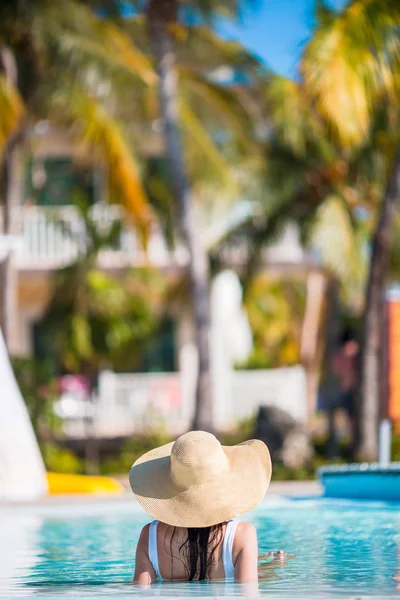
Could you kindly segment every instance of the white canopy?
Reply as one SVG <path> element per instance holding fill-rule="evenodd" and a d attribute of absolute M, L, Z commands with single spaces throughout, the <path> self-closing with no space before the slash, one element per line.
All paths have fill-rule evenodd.
<path fill-rule="evenodd" d="M 25 404 L 15 378 L 9 359 L 3 336 L 0 329 L 0 501 L 12 501 L 35 500 L 45 495 L 47 491 L 47 486 L 45 474 L 45 468 Z"/>

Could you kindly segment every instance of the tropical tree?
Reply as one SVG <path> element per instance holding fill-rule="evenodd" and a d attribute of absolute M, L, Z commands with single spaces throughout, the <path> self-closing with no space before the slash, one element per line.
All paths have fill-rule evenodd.
<path fill-rule="evenodd" d="M 196 220 L 194 191 L 189 178 L 184 159 L 179 116 L 178 75 L 176 67 L 176 50 L 175 37 L 179 21 L 179 13 L 187 9 L 197 11 L 200 15 L 209 17 L 215 9 L 208 3 L 187 3 L 176 0 L 148 0 L 146 8 L 146 15 L 148 27 L 148 33 L 159 81 L 160 112 L 163 120 L 165 141 L 170 165 L 171 184 L 178 209 L 181 235 L 190 254 L 189 271 L 191 290 L 193 318 L 198 356 L 198 374 L 196 390 L 196 408 L 193 423 L 193 429 L 212 430 L 212 397 L 210 375 L 209 329 L 210 325 L 209 302 L 209 272 L 207 255 L 199 233 Z M 236 3 L 228 4 L 218 7 L 223 10 L 236 8 Z"/>
<path fill-rule="evenodd" d="M 298 225 L 303 246 L 317 254 L 325 267 L 341 280 L 349 299 L 356 303 L 363 280 L 363 248 L 362 241 L 365 237 L 364 224 L 356 217 L 361 208 L 373 212 L 376 201 L 378 177 L 381 173 L 379 155 L 374 152 L 369 141 L 356 152 L 348 153 L 330 134 L 328 123 L 318 112 L 300 83 L 277 76 L 270 76 L 267 88 L 267 100 L 271 122 L 269 139 L 266 144 L 264 196 L 258 204 L 262 211 L 263 218 L 256 214 L 253 225 L 255 235 L 250 236 L 252 247 L 249 263 L 254 267 L 259 248 L 272 240 L 290 221 Z"/>
<path fill-rule="evenodd" d="M 92 10 L 74 0 L 64 2 L 62 11 L 49 0 L 37 0 L 30 2 L 19 0 L 2 2 L 0 9 L 0 133 L 1 176 L 3 207 L 3 233 L 11 233 L 13 207 L 22 195 L 17 183 L 23 180 L 15 164 L 19 159 L 18 153 L 36 121 L 44 118 L 69 126 L 73 124 L 75 136 L 86 148 L 90 147 L 97 161 L 108 164 L 108 178 L 111 198 L 124 204 L 133 215 L 138 226 L 145 230 L 149 224 L 150 212 L 142 186 L 131 145 L 112 111 L 112 99 L 109 86 L 124 78 L 133 77 L 138 84 L 149 85 L 157 78 L 148 61 L 131 43 L 130 39 L 114 25 L 95 16 Z M 16 287 L 13 283 L 13 257 L 10 253 L 3 265 L 2 290 L 2 325 L 6 341 L 12 345 L 11 334 L 16 302 Z"/>
<path fill-rule="evenodd" d="M 371 255 L 365 303 L 359 379 L 359 395 L 360 427 L 358 445 L 358 453 L 365 458 L 376 460 L 378 449 L 378 425 L 381 395 L 382 365 L 381 361 L 384 325 L 383 308 L 390 247 L 396 208 L 400 192 L 400 152 L 398 144 L 398 121 L 400 40 L 398 34 L 400 22 L 400 4 L 395 0 L 351 0 L 339 14 L 320 1 L 317 12 L 318 24 L 314 36 L 306 48 L 302 62 L 302 71 L 306 88 L 340 140 L 348 147 L 357 147 L 369 134 L 371 123 L 377 111 L 385 111 L 391 125 L 381 140 L 381 147 L 387 158 L 386 185 L 382 196 L 371 248 Z"/>
<path fill-rule="evenodd" d="M 204 113 L 203 106 L 199 104 L 199 118 L 195 112 L 187 110 L 187 106 L 184 102 L 184 87 L 197 90 L 197 94 L 213 101 L 214 105 L 219 105 L 218 116 L 222 116 L 222 122 L 234 114 L 227 99 L 231 96 L 227 89 L 216 96 L 212 94 L 211 77 L 199 79 L 199 73 L 182 68 L 182 47 L 186 51 L 189 46 L 178 42 L 195 31 L 195 44 L 190 46 L 198 57 L 196 46 L 200 53 L 214 40 L 200 29 L 189 24 L 210 23 L 215 14 L 231 15 L 239 8 L 236 2 L 225 2 L 220 4 L 183 2 L 179 0 L 149 0 L 144 4 L 133 1 L 124 3 L 124 8 L 131 7 L 131 14 L 137 12 L 144 13 L 148 39 L 158 77 L 159 111 L 162 121 L 167 161 L 169 165 L 169 179 L 178 218 L 180 235 L 189 253 L 190 259 L 188 268 L 195 339 L 198 352 L 198 372 L 196 390 L 196 406 L 192 428 L 212 430 L 212 400 L 210 376 L 209 337 L 209 273 L 207 253 L 201 237 L 195 205 L 196 192 L 193 183 L 193 177 L 186 159 L 184 128 L 189 127 L 198 139 L 201 145 L 210 149 L 216 160 L 215 164 L 224 165 L 214 149 L 216 137 L 203 136 L 200 127 Z M 209 69 L 209 75 L 217 67 L 231 65 L 234 54 L 238 59 L 237 47 L 231 49 L 229 61 L 225 52 L 223 63 L 210 59 L 211 53 L 207 51 L 208 60 L 203 63 L 203 73 Z M 93 0 L 92 4 L 109 10 L 109 14 L 119 15 L 121 8 L 120 3 L 115 0 Z M 236 119 L 236 131 L 249 133 L 249 128 L 239 127 Z M 219 58 L 223 44 L 213 45 Z"/>
<path fill-rule="evenodd" d="M 307 370 L 310 406 L 314 403 L 319 381 L 326 337 L 322 325 L 323 317 L 331 313 L 335 302 L 334 298 L 339 282 L 345 304 L 351 312 L 358 315 L 362 306 L 367 269 L 367 245 L 376 216 L 386 174 L 386 159 L 381 140 L 387 138 L 390 125 L 385 111 L 377 111 L 368 135 L 358 147 L 348 149 L 331 131 L 330 124 L 318 109 L 302 83 L 270 74 L 265 91 L 269 120 L 269 134 L 265 149 L 263 193 L 257 198 L 247 216 L 238 227 L 234 228 L 214 251 L 215 258 L 224 253 L 224 247 L 241 245 L 247 252 L 247 267 L 243 275 L 247 298 L 253 289 L 252 280 L 260 267 L 265 248 L 280 235 L 289 224 L 298 228 L 303 247 L 316 258 L 325 271 L 316 275 L 311 264 L 303 270 L 303 277 L 308 279 L 307 307 L 305 313 L 301 358 Z"/>
<path fill-rule="evenodd" d="M 117 185 L 122 179 L 127 183 L 126 170 L 130 173 L 134 186 L 120 184 L 122 195 L 130 192 L 130 201 L 136 198 L 135 215 L 137 219 L 146 206 L 133 158 L 120 160 L 116 153 L 121 150 L 121 130 L 115 130 L 115 115 L 129 123 L 129 134 L 133 140 L 154 138 L 154 113 L 159 111 L 153 93 L 158 87 L 162 121 L 165 125 L 167 159 L 173 166 L 170 170 L 176 212 L 180 215 L 181 233 L 191 256 L 189 270 L 192 283 L 196 338 L 199 349 L 199 373 L 195 425 L 211 429 L 211 397 L 209 393 L 208 323 L 208 272 L 206 254 L 197 234 L 193 203 L 194 191 L 188 181 L 199 183 L 205 170 L 224 182 L 233 187 L 227 161 L 221 151 L 221 145 L 226 149 L 225 136 L 228 129 L 242 145 L 252 138 L 252 127 L 243 103 L 244 93 L 220 84 L 215 78 L 216 67 L 229 65 L 257 73 L 258 63 L 237 44 L 225 43 L 204 27 L 190 27 L 190 53 L 186 53 L 185 37 L 188 33 L 175 18 L 173 4 L 167 3 L 158 17 L 156 3 L 148 3 L 147 20 L 155 54 L 159 87 L 143 53 L 148 42 L 143 33 L 144 20 L 133 16 L 129 19 L 120 19 L 121 4 L 110 0 L 69 1 L 62 14 L 47 0 L 38 0 L 30 5 L 30 10 L 22 13 L 11 6 L 12 25 L 23 31 L 29 42 L 29 47 L 36 51 L 37 63 L 51 69 L 53 76 L 46 77 L 46 85 L 41 88 L 51 107 L 52 118 L 74 123 L 85 141 L 95 148 L 102 158 L 110 158 L 112 181 Z M 169 66 L 163 59 L 164 51 L 154 45 L 155 31 L 160 26 L 172 60 Z M 114 88 L 116 82 L 125 84 L 133 75 L 137 85 Z M 179 107 L 177 82 L 176 55 L 179 59 Z M 185 148 L 185 163 L 181 147 L 181 132 L 184 136 Z M 140 222 L 148 223 L 148 213 L 140 216 Z M 153 122 L 143 132 L 142 122 Z M 202 68 L 193 68 L 193 59 Z M 115 151 L 111 157 L 107 154 L 112 147 Z M 95 18 L 93 9 L 98 10 L 99 18 Z M 30 39 L 28 34 L 32 32 L 39 33 Z M 106 16 L 116 17 L 113 24 Z M 19 26 L 22 14 L 24 27 Z M 7 45 L 12 48 L 11 37 Z M 43 104 L 36 102 L 35 109 Z"/>

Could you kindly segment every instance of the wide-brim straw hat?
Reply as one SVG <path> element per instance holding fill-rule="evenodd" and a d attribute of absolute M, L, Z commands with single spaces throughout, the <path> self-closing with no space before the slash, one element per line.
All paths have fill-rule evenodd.
<path fill-rule="evenodd" d="M 262 441 L 252 440 L 233 446 L 222 446 L 213 434 L 200 431 L 194 431 L 181 436 L 174 443 L 170 443 L 150 451 L 139 458 L 131 468 L 129 476 L 131 488 L 141 506 L 154 518 L 172 526 L 185 527 L 209 527 L 234 518 L 256 507 L 263 498 L 269 485 L 272 471 L 270 455 L 267 447 Z"/>

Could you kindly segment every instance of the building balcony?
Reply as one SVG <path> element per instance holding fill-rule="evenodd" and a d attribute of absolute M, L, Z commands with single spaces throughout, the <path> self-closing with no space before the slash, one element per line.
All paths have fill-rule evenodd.
<path fill-rule="evenodd" d="M 61 269 L 79 259 L 79 255 L 84 252 L 85 236 L 85 223 L 75 208 L 71 206 L 56 208 L 29 206 L 19 206 L 12 211 L 12 232 L 18 239 L 15 251 L 16 268 L 23 271 L 41 271 Z M 110 270 L 131 267 L 153 266 L 159 268 L 181 267 L 187 264 L 187 253 L 183 247 L 169 248 L 160 229 L 154 224 L 148 241 L 147 250 L 143 247 L 139 235 L 127 224 L 122 227 L 119 243 L 115 247 L 102 250 L 99 255 L 99 267 Z M 124 217 L 123 209 L 117 206 L 105 206 L 97 205 L 92 208 L 92 219 L 101 227 L 109 228 L 115 221 L 121 221 Z M 0 225 L 2 229 L 2 217 L 0 213 Z"/>
<path fill-rule="evenodd" d="M 16 207 L 12 214 L 12 231 L 17 240 L 15 253 L 17 269 L 28 272 L 57 270 L 64 267 L 79 259 L 79 255 L 84 253 L 85 235 L 85 223 L 74 206 L 54 207 L 25 206 Z M 141 267 L 150 266 L 163 269 L 184 268 L 190 258 L 184 246 L 178 244 L 173 248 L 169 247 L 159 226 L 154 222 L 145 250 L 137 233 L 124 217 L 124 211 L 120 206 L 93 205 L 91 217 L 100 227 L 108 228 L 116 221 L 124 221 L 119 241 L 116 247 L 106 249 L 101 251 L 98 258 L 99 267 L 108 270 L 115 270 L 131 267 Z M 315 262 L 300 245 L 297 225 L 289 224 L 276 242 L 262 250 L 259 262 L 270 269 L 299 272 L 315 268 Z M 218 251 L 219 261 L 227 268 L 239 269 L 245 265 L 249 259 L 249 248 L 246 239 L 238 237 L 228 242 L 223 242 Z M 215 236 L 215 224 L 204 230 L 202 234 L 204 244 L 213 252 L 218 245 L 218 238 L 223 239 L 224 230 Z M 0 211 L 0 232 L 2 228 L 2 215 Z"/>

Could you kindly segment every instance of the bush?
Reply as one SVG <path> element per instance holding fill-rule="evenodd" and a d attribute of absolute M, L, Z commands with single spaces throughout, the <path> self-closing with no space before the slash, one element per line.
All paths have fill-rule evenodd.
<path fill-rule="evenodd" d="M 116 474 L 127 473 L 135 461 L 143 454 L 155 448 L 171 442 L 174 438 L 163 433 L 156 433 L 151 435 L 134 437 L 124 443 L 120 455 L 107 458 L 102 461 L 100 468 L 100 472 L 103 474 Z"/>
<path fill-rule="evenodd" d="M 392 461 L 396 462 L 400 462 L 400 433 L 396 433 L 393 435 L 392 442 Z"/>
<path fill-rule="evenodd" d="M 249 418 L 241 420 L 237 425 L 235 429 L 229 432 L 224 432 L 220 434 L 219 438 L 222 445 L 232 445 L 239 444 L 253 437 L 255 428 L 256 421 L 256 417 L 254 416 Z"/>
<path fill-rule="evenodd" d="M 157 447 L 173 441 L 174 437 L 159 432 L 148 435 L 137 436 L 124 443 L 120 454 L 104 459 L 101 463 L 100 470 L 102 474 L 117 474 L 128 473 L 131 466 L 141 455 Z M 348 462 L 348 449 L 345 444 L 340 448 L 341 456 L 334 459 L 326 459 L 324 454 L 326 446 L 326 439 L 317 438 L 314 442 L 315 455 L 310 463 L 300 468 L 289 468 L 274 461 L 272 479 L 274 481 L 299 481 L 315 479 L 318 467 L 341 464 Z M 223 433 L 218 437 L 223 445 L 231 445 L 238 444 L 252 437 L 254 431 L 255 419 L 251 418 L 241 421 L 233 431 Z M 392 460 L 400 461 L 400 434 L 396 434 L 393 438 Z M 57 465 L 57 471 L 62 472 L 73 472 L 59 470 L 65 468 L 62 463 Z M 82 461 L 77 460 L 79 467 L 79 471 L 83 469 Z"/>
<path fill-rule="evenodd" d="M 84 461 L 79 458 L 75 453 L 70 450 L 62 448 L 52 443 L 48 443 L 42 446 L 43 459 L 47 470 L 52 472 L 70 474 L 84 473 Z"/>
<path fill-rule="evenodd" d="M 52 407 L 58 398 L 58 385 L 53 373 L 53 366 L 50 361 L 34 359 L 35 358 L 12 358 L 12 364 L 13 370 L 21 393 L 27 407 L 34 430 L 40 443 L 46 439 L 60 428 L 61 421 L 55 414 Z"/>
<path fill-rule="evenodd" d="M 174 441 L 176 436 L 171 436 L 164 432 L 159 431 L 146 435 L 138 435 L 125 442 L 122 447 L 121 452 L 117 455 L 106 458 L 101 462 L 100 470 L 102 474 L 118 474 L 127 473 L 135 461 L 143 454 L 155 448 Z M 242 420 L 234 431 L 222 434 L 218 437 L 223 445 L 232 445 L 240 443 L 252 437 L 254 426 L 254 418 Z"/>

